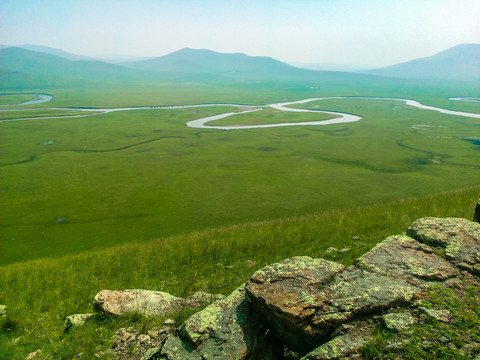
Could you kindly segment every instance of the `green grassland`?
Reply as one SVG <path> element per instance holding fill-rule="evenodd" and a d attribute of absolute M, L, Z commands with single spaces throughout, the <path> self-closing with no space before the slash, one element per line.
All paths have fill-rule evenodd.
<path fill-rule="evenodd" d="M 52 102 L 22 106 L 30 111 L 0 112 L 2 120 L 28 113 L 36 116 L 77 114 L 66 110 L 47 110 L 53 107 L 111 108 L 149 106 L 153 108 L 105 113 L 81 118 L 35 119 L 0 123 L 0 197 L 4 205 L 0 211 L 0 303 L 8 306 L 8 317 L 0 320 L 0 359 L 23 359 L 30 352 L 41 348 L 45 357 L 68 360 L 83 351 L 82 359 L 92 359 L 97 347 L 109 348 L 110 338 L 119 327 L 129 325 L 144 329 L 161 324 L 162 319 L 138 317 L 115 319 L 97 318 L 83 327 L 64 335 L 63 320 L 70 314 L 90 311 L 92 298 L 101 289 L 143 288 L 166 291 L 182 297 L 201 289 L 227 295 L 258 268 L 293 255 L 320 257 L 329 246 L 353 249 L 333 259 L 347 265 L 388 235 L 402 232 L 414 219 L 425 216 L 471 217 L 479 192 L 480 161 L 478 120 L 411 108 L 397 101 L 350 98 L 323 100 L 298 106 L 307 109 L 347 112 L 364 117 L 359 122 L 324 126 L 302 126 L 228 131 L 187 128 L 186 122 L 199 118 L 241 109 L 221 106 L 161 110 L 153 106 L 216 103 L 259 105 L 323 96 L 362 95 L 414 98 L 428 105 L 480 113 L 480 104 L 448 100 L 448 96 L 478 96 L 478 90 L 466 84 L 420 86 L 383 80 L 363 86 L 334 83 L 317 84 L 304 82 L 227 84 L 183 83 L 86 87 L 41 90 L 54 96 Z M 321 120 L 331 115 L 282 113 L 270 108 L 217 121 L 224 125 Z M 188 314 L 181 313 L 174 318 L 179 322 Z M 10 98 L 11 103 L 30 98 Z"/>
<path fill-rule="evenodd" d="M 185 123 L 194 119 L 233 110 L 222 106 L 181 109 L 149 109 L 109 113 L 81 118 L 41 119 L 2 123 L 0 150 L 1 198 L 6 205 L 1 212 L 0 265 L 37 258 L 61 256 L 93 249 L 239 223 L 276 219 L 387 201 L 476 185 L 480 174 L 478 144 L 464 138 L 478 133 L 478 120 L 441 114 L 409 107 L 396 101 L 363 99 L 332 99 L 301 105 L 306 108 L 346 112 L 363 116 L 362 121 L 346 124 L 228 131 L 186 128 Z M 203 85 L 204 93 L 192 86 L 176 84 L 157 93 L 148 87 L 138 93 L 130 92 L 118 97 L 119 89 L 100 94 L 99 90 L 51 90 L 54 97 L 51 103 L 31 105 L 34 109 L 63 106 L 98 106 L 102 107 L 229 102 L 249 104 L 267 103 L 318 96 L 325 91 L 297 90 L 287 85 L 276 94 L 265 91 L 266 84 L 233 87 L 231 93 L 220 87 Z M 220 120 L 232 124 L 243 117 L 247 122 L 290 121 L 292 114 L 281 114 L 268 109 Z M 450 89 L 424 90 L 425 104 L 441 104 Z M 448 101 L 458 109 L 480 112 L 479 104 Z M 419 130 L 411 126 L 419 124 L 443 126 Z M 299 117 L 302 121 L 317 114 L 306 114 Z"/>
<path fill-rule="evenodd" d="M 93 111 L 89 112 L 72 109 L 66 109 L 62 110 L 56 109 L 28 109 L 30 110 L 18 111 L 8 111 L 0 112 L 0 120 L 17 119 L 24 119 L 35 118 L 48 117 L 84 115 L 87 114 L 100 113 Z"/>
<path fill-rule="evenodd" d="M 449 97 L 480 97 L 479 83 L 389 79 L 371 75 L 291 70 L 275 74 L 264 69 L 249 76 L 229 76 L 216 73 L 147 72 L 96 62 L 72 62 L 19 49 L 2 52 L 1 90 L 0 105 L 16 105 L 0 108 L 0 120 L 29 117 L 22 121 L 0 122 L 0 304 L 8 305 L 8 316 L 0 319 L 0 359 L 24 359 L 28 353 L 42 348 L 44 358 L 59 359 L 93 359 L 97 347 L 108 349 L 111 335 L 121 326 L 131 325 L 143 330 L 161 324 L 162 320 L 136 316 L 118 319 L 98 318 L 65 335 L 62 323 L 67 315 L 90 311 L 93 297 L 101 289 L 147 288 L 185 297 L 200 289 L 227 295 L 259 267 L 295 255 L 322 257 L 329 246 L 352 249 L 332 259 L 347 265 L 388 235 L 402 232 L 416 218 L 427 216 L 450 216 L 470 218 L 480 193 L 480 120 L 412 108 L 398 101 L 355 98 L 361 96 L 416 99 L 424 104 L 480 114 L 480 103 L 449 100 Z M 316 101 L 296 107 L 350 113 L 364 117 L 359 122 L 320 126 L 299 126 L 225 131 L 185 127 L 187 121 L 227 112 L 240 111 L 242 107 L 211 106 L 174 109 L 157 106 L 212 104 L 265 105 L 308 98 L 346 96 L 353 98 Z M 210 123 L 226 125 L 265 124 L 329 119 L 331 115 L 316 113 L 283 113 L 268 107 L 260 111 L 233 116 Z M 90 116 L 49 119 L 41 117 L 83 114 L 74 107 L 92 110 L 125 107 L 146 107 L 150 108 L 94 114 Z M 52 94 L 51 102 L 25 105 L 17 104 L 34 98 L 34 93 Z M 367 351 L 373 354 L 383 351 L 385 343 L 381 341 Z M 178 323 L 189 314 L 174 315 Z"/>
<path fill-rule="evenodd" d="M 331 119 L 337 117 L 332 115 L 319 112 L 318 114 L 311 113 L 286 112 L 267 107 L 261 110 L 249 113 L 241 114 L 235 116 L 209 122 L 207 125 L 247 125 L 270 124 L 289 123 L 298 122 L 317 121 Z"/>
<path fill-rule="evenodd" d="M 27 94 L 12 94 L 10 95 L 0 96 L 0 105 L 14 105 L 29 101 L 35 98 L 36 97 L 35 95 Z"/>
<path fill-rule="evenodd" d="M 0 303 L 8 305 L 8 317 L 0 321 L 0 359 L 24 359 L 29 352 L 42 348 L 43 356 L 59 359 L 71 359 L 82 351 L 81 359 L 92 359 L 98 345 L 105 350 L 111 346 L 110 338 L 120 326 L 133 326 L 143 331 L 161 324 L 162 319 L 137 317 L 114 319 L 98 318 L 67 334 L 62 333 L 65 316 L 90 311 L 93 296 L 102 289 L 142 288 L 165 291 L 178 296 L 187 296 L 200 289 L 215 293 L 228 294 L 247 279 L 256 269 L 291 256 L 302 255 L 324 258 L 324 252 L 330 245 L 338 248 L 351 247 L 351 251 L 326 258 L 349 265 L 359 256 L 389 235 L 402 232 L 415 219 L 426 216 L 471 218 L 480 192 L 480 186 L 471 188 L 349 209 L 328 211 L 305 216 L 226 227 L 116 246 L 107 249 L 51 259 L 42 259 L 0 267 Z M 175 318 L 178 325 L 187 314 L 178 314 Z"/>

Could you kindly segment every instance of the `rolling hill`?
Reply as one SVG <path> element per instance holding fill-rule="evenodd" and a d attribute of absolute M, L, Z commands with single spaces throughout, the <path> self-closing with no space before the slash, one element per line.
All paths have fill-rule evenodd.
<path fill-rule="evenodd" d="M 446 50 L 430 57 L 421 58 L 402 63 L 387 67 L 369 71 L 367 73 L 376 75 L 400 78 L 417 79 L 463 80 L 471 80 L 476 81 L 480 80 L 480 44 L 461 44 Z"/>
<path fill-rule="evenodd" d="M 65 51 L 61 49 L 54 48 L 46 46 L 27 44 L 25 44 L 18 47 L 31 51 L 35 51 L 52 55 L 68 60 L 75 61 L 83 60 L 94 61 L 101 61 L 101 59 L 92 57 L 74 54 Z"/>
<path fill-rule="evenodd" d="M 221 53 L 204 49 L 195 49 L 185 48 L 175 52 L 159 57 L 143 61 L 124 63 L 124 65 L 132 68 L 151 71 L 172 72 L 205 73 L 209 73 L 223 76 L 236 77 L 252 77 L 273 78 L 312 75 L 312 71 L 297 68 L 286 64 L 270 57 L 249 56 L 241 53 Z"/>
<path fill-rule="evenodd" d="M 0 50 L 0 89 L 21 89 L 81 86 L 87 84 L 104 84 L 113 83 L 134 84 L 161 81 L 199 81 L 212 80 L 213 76 L 193 76 L 180 73 L 150 72 L 125 67 L 98 61 L 78 60 L 74 61 L 50 54 L 17 47 L 10 47 Z"/>

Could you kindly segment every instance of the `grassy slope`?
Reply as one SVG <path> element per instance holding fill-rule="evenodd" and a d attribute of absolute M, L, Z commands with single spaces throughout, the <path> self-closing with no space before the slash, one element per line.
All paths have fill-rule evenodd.
<path fill-rule="evenodd" d="M 97 345 L 108 347 L 110 337 L 117 328 L 128 323 L 140 328 L 156 325 L 159 320 L 145 319 L 97 320 L 86 326 L 63 336 L 63 321 L 66 316 L 75 313 L 91 311 L 91 303 L 94 295 L 102 289 L 144 288 L 166 291 L 178 296 L 187 296 L 200 289 L 228 294 L 257 269 L 270 263 L 295 255 L 322 256 L 322 252 L 330 246 L 340 248 L 351 246 L 352 250 L 336 260 L 348 266 L 356 258 L 389 235 L 402 232 L 416 218 L 427 216 L 444 216 L 471 218 L 474 206 L 480 194 L 480 186 L 472 188 L 356 208 L 287 219 L 227 227 L 138 243 L 133 243 L 93 252 L 53 259 L 44 259 L 0 267 L 0 303 L 8 306 L 9 317 L 0 323 L 0 359 L 23 359 L 28 353 L 41 348 L 44 354 L 52 354 L 55 359 L 70 359 L 82 351 L 84 359 L 91 359 Z M 257 263 L 253 266 L 248 266 L 247 259 Z M 16 346 L 10 342 L 21 336 Z M 357 235 L 361 241 L 351 240 Z M 234 266 L 229 271 L 225 265 Z"/>

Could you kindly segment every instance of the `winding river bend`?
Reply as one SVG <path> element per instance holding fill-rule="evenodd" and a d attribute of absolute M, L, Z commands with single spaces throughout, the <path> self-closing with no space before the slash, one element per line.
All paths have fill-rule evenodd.
<path fill-rule="evenodd" d="M 205 129 L 233 130 L 244 129 L 267 128 L 291 126 L 311 126 L 336 124 L 354 122 L 361 120 L 361 116 L 346 113 L 318 110 L 313 110 L 292 108 L 287 106 L 299 104 L 304 104 L 315 101 L 334 99 L 355 99 L 400 101 L 410 106 L 425 110 L 434 111 L 445 114 L 475 118 L 480 118 L 480 114 L 456 111 L 425 105 L 415 100 L 398 98 L 372 97 L 323 97 L 319 98 L 311 98 L 295 101 L 269 104 L 264 106 L 249 106 L 234 104 L 211 104 L 168 106 L 134 107 L 118 108 L 43 108 L 41 109 L 54 110 L 85 112 L 85 114 L 55 116 L 15 118 L 0 120 L 0 122 L 6 122 L 32 120 L 39 119 L 53 119 L 76 118 L 90 116 L 97 116 L 102 114 L 120 111 L 170 109 L 180 109 L 189 108 L 218 106 L 233 107 L 245 107 L 248 109 L 238 112 L 227 112 L 190 121 L 186 123 L 186 127 Z M 286 112 L 295 112 L 320 113 L 329 114 L 336 117 L 328 120 L 270 124 L 221 126 L 207 125 L 208 122 L 234 116 L 261 110 L 267 107 Z M 53 96 L 46 94 L 36 94 L 37 98 L 20 104 L 3 106 L 15 106 L 36 104 L 51 101 Z M 478 101 L 480 98 L 467 97 L 463 98 L 451 98 L 448 100 L 471 101 Z M 17 108 L 5 110 L 3 108 L 0 112 L 7 111 L 15 111 L 40 110 L 38 109 L 26 109 Z"/>

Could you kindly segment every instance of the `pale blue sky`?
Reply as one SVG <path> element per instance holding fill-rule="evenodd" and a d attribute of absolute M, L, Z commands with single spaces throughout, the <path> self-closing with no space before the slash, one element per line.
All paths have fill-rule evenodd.
<path fill-rule="evenodd" d="M 0 0 L 0 44 L 5 45 L 35 44 L 60 48 L 76 54 L 96 56 L 107 55 L 160 56 L 185 47 L 204 48 L 222 52 L 241 52 L 249 55 L 270 56 L 283 61 L 311 63 L 334 63 L 353 64 L 365 67 L 378 67 L 430 55 L 461 43 L 480 43 L 480 0 L 302 0 L 298 1 L 286 0 L 263 1 L 259 0 L 232 0 L 228 1 L 202 0 L 193 1 L 153 0 Z"/>

